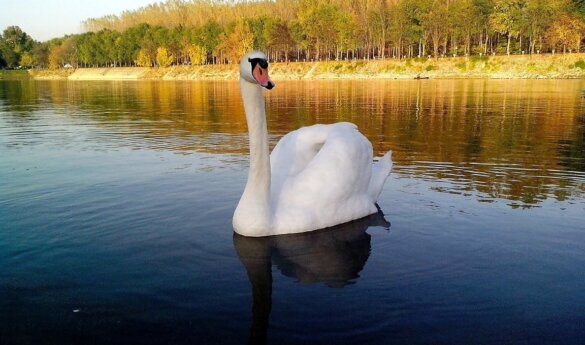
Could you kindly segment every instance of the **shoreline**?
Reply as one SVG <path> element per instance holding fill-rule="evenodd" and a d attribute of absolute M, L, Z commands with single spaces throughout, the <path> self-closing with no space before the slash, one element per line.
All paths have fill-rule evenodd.
<path fill-rule="evenodd" d="M 585 78 L 585 53 L 565 54 L 455 57 L 449 58 L 419 58 L 400 60 L 391 59 L 379 60 L 326 61 L 314 62 L 279 62 L 271 63 L 271 77 L 275 80 L 380 80 L 403 79 L 552 79 Z M 152 67 L 123 67 L 46 70 L 32 70 L 28 73 L 32 78 L 42 80 L 60 79 L 89 81 L 94 80 L 238 80 L 238 64 L 226 65 L 174 66 L 166 68 Z"/>

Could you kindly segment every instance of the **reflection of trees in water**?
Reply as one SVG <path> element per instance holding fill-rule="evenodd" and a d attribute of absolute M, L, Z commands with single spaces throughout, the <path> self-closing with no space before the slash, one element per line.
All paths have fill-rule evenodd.
<path fill-rule="evenodd" d="M 267 93 L 268 122 L 272 146 L 285 133 L 305 125 L 349 121 L 356 123 L 373 144 L 377 153 L 394 150 L 395 173 L 455 182 L 448 192 L 475 191 L 489 198 L 502 198 L 532 205 L 551 196 L 561 200 L 581 195 L 584 191 L 585 153 L 583 102 L 580 97 L 582 81 L 483 80 L 406 80 L 402 81 L 337 81 L 279 82 L 274 90 Z M 0 84 L 0 98 L 10 111 L 22 114 L 34 111 L 38 105 L 78 109 L 67 113 L 71 116 L 88 120 L 123 139 L 129 135 L 133 136 L 131 143 L 185 152 L 200 152 L 247 154 L 246 127 L 237 82 L 229 81 L 206 82 L 158 81 L 111 82 L 20 81 L 15 85 Z"/>
<path fill-rule="evenodd" d="M 12 113 L 25 118 L 29 116 L 31 111 L 33 111 L 38 103 L 36 83 L 28 79 L 24 79 L 20 80 L 0 80 L 0 106 L 6 107 Z"/>
<path fill-rule="evenodd" d="M 572 130 L 575 134 L 573 139 L 560 139 L 558 145 L 559 149 L 558 152 L 560 165 L 572 171 L 576 171 L 585 172 L 585 112 L 575 118 L 575 124 Z"/>

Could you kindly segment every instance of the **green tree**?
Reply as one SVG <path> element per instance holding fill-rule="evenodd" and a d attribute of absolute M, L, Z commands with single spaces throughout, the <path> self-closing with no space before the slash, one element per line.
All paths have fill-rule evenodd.
<path fill-rule="evenodd" d="M 299 22 L 310 43 L 314 47 L 315 53 L 315 59 L 319 60 L 324 53 L 330 52 L 330 49 L 335 46 L 336 40 L 339 37 L 338 32 L 338 27 L 334 24 L 341 13 L 337 7 L 333 5 L 307 2 L 299 13 Z"/>
<path fill-rule="evenodd" d="M 93 48 L 90 42 L 92 41 L 91 37 L 95 34 L 91 32 L 80 35 L 77 39 L 77 58 L 79 62 L 83 65 L 87 66 L 93 62 Z"/>
<path fill-rule="evenodd" d="M 27 67 L 32 67 L 37 63 L 35 63 L 33 55 L 30 53 L 26 52 L 22 54 L 20 58 L 20 66 Z"/>
<path fill-rule="evenodd" d="M 426 55 L 426 37 L 423 25 L 425 14 L 429 12 L 428 9 L 429 4 L 423 0 L 402 0 L 398 6 L 399 16 L 403 26 L 401 29 L 405 31 L 402 38 L 407 46 L 406 56 L 413 57 L 415 49 L 417 51 L 417 55 L 422 56 Z M 413 48 L 418 45 L 417 49 Z"/>
<path fill-rule="evenodd" d="M 526 6 L 526 0 L 496 0 L 493 13 L 490 17 L 490 22 L 494 30 L 499 33 L 507 35 L 506 55 L 510 55 L 511 39 L 514 37 L 518 37 L 526 24 L 524 15 L 524 11 Z"/>
<path fill-rule="evenodd" d="M 289 55 L 295 46 L 295 42 L 292 37 L 287 23 L 281 19 L 271 19 L 266 25 L 264 32 L 265 40 L 267 45 L 267 49 L 274 51 L 277 56 L 288 61 Z"/>
<path fill-rule="evenodd" d="M 258 16 L 260 17 L 255 17 L 245 20 L 246 24 L 250 29 L 252 33 L 253 41 L 253 48 L 259 50 L 266 51 L 268 48 L 268 42 L 271 37 L 267 37 L 267 27 L 272 20 L 266 16 Z"/>
<path fill-rule="evenodd" d="M 22 31 L 20 27 L 16 26 L 10 26 L 5 29 L 0 37 L 0 54 L 2 55 L 4 63 L 9 67 L 15 67 L 19 66 L 22 54 L 32 51 L 34 47 L 35 43 L 29 35 Z"/>
<path fill-rule="evenodd" d="M 47 43 L 39 43 L 41 44 L 36 44 L 32 51 L 33 59 L 38 66 L 43 68 L 48 66 L 49 48 Z"/>
<path fill-rule="evenodd" d="M 294 21 L 289 24 L 289 31 L 292 39 L 295 45 L 296 50 L 297 54 L 297 60 L 300 60 L 301 53 L 305 50 L 307 51 L 310 47 L 309 39 L 303 29 L 299 21 Z M 306 58 L 310 55 L 308 52 L 305 55 Z"/>
<path fill-rule="evenodd" d="M 19 57 L 12 48 L 8 45 L 6 41 L 2 40 L 0 40 L 0 66 L 3 67 L 13 67 L 17 66 L 18 61 Z"/>
<path fill-rule="evenodd" d="M 487 18 L 487 14 L 482 13 L 482 8 L 473 0 L 458 0 L 450 6 L 448 11 L 449 25 L 451 29 L 451 51 L 454 55 L 458 53 L 458 47 L 461 42 L 465 54 L 471 54 L 473 41 L 475 36 L 479 46 L 481 46 L 483 40 L 481 36 L 483 28 L 486 26 Z"/>
<path fill-rule="evenodd" d="M 392 56 L 396 58 L 401 58 L 403 53 L 403 48 L 405 41 L 409 35 L 408 32 L 410 27 L 409 24 L 409 19 L 406 12 L 399 3 L 395 5 L 390 7 L 389 10 L 389 40 L 393 45 L 394 47 Z"/>
<path fill-rule="evenodd" d="M 203 47 L 208 54 L 212 52 L 216 52 L 217 48 L 220 43 L 221 38 L 220 38 L 223 33 L 223 28 L 218 22 L 214 20 L 210 20 L 200 27 L 196 27 L 191 30 L 190 37 L 191 35 L 190 43 Z"/>
<path fill-rule="evenodd" d="M 527 25 L 526 30 L 529 37 L 529 50 L 532 54 L 535 52 L 537 43 L 542 41 L 542 36 L 551 24 L 558 20 L 560 15 L 564 12 L 568 11 L 569 3 L 563 0 L 529 0 L 524 10 L 524 17 L 525 15 Z"/>
<path fill-rule="evenodd" d="M 90 32 L 74 36 L 75 59 L 65 58 L 83 65 L 115 66 L 124 65 L 140 60 L 156 62 L 157 47 L 165 47 L 178 64 L 189 59 L 190 47 L 197 46 L 204 49 L 206 63 L 237 61 L 242 52 L 254 48 L 263 50 L 274 60 L 358 57 L 363 58 L 392 56 L 397 58 L 425 56 L 430 47 L 433 55 L 497 51 L 499 46 L 509 55 L 513 49 L 532 52 L 563 49 L 570 50 L 580 48 L 579 25 L 585 24 L 585 0 L 366 0 L 362 1 L 340 0 L 294 0 L 252 1 L 198 0 L 164 0 L 132 11 L 88 20 L 83 24 Z M 17 27 L 8 27 L 0 37 L 0 66 L 14 67 L 20 65 L 24 53 L 31 53 L 38 65 L 47 65 L 49 53 L 55 46 L 55 42 L 36 43 Z M 59 46 L 67 36 L 58 41 Z M 141 60 L 137 57 L 142 50 Z"/>
<path fill-rule="evenodd" d="M 368 15 L 369 30 L 371 33 L 372 38 L 378 47 L 379 56 L 385 59 L 387 39 L 387 33 L 389 29 L 391 19 L 389 10 L 388 10 L 386 1 L 382 0 L 383 1 L 374 1 Z M 345 20 L 351 20 L 351 16 Z M 342 26 L 339 30 L 343 30 Z"/>
<path fill-rule="evenodd" d="M 433 6 L 425 8 L 425 11 L 423 15 L 421 24 L 424 31 L 431 39 L 433 50 L 433 55 L 435 58 L 439 57 L 439 50 L 441 47 L 441 41 L 446 40 L 447 38 L 449 18 L 449 9 L 447 3 L 438 0 Z M 443 53 L 446 53 L 446 43 L 443 49 Z"/>
<path fill-rule="evenodd" d="M 341 13 L 338 17 L 334 24 L 337 32 L 335 39 L 336 45 L 336 59 L 340 60 L 341 56 L 345 50 L 346 57 L 348 57 L 350 51 L 355 51 L 358 47 L 358 38 L 356 34 L 357 30 L 357 25 L 353 17 L 347 13 Z M 380 43 L 382 47 L 385 43 L 385 39 L 382 37 Z"/>

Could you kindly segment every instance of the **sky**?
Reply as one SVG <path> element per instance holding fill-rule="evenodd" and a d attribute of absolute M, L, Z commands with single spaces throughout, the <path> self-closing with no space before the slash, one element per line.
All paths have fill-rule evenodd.
<path fill-rule="evenodd" d="M 0 33 L 9 26 L 18 26 L 35 40 L 43 42 L 56 37 L 61 37 L 67 34 L 82 33 L 81 21 L 90 18 L 96 18 L 111 14 L 119 14 L 125 10 L 132 10 L 161 1 L 151 0 L 28 0 L 24 1 L 10 0 L 0 0 Z"/>

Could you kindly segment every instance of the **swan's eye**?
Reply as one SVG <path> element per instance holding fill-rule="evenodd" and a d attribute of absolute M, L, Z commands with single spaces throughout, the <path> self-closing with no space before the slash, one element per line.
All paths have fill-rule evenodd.
<path fill-rule="evenodd" d="M 258 64 L 261 68 L 266 69 L 268 68 L 268 63 L 266 59 L 260 58 L 250 58 L 247 60 L 251 63 L 252 71 Z"/>

